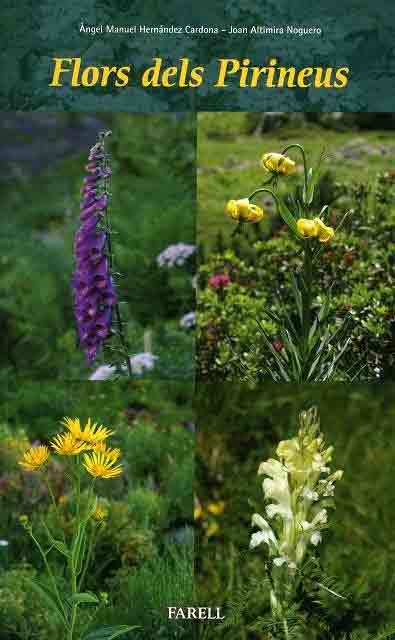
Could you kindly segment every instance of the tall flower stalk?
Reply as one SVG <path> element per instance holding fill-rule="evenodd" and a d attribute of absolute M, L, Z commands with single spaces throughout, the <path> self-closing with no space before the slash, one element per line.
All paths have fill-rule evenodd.
<path fill-rule="evenodd" d="M 287 616 L 297 599 L 297 593 L 303 582 L 303 568 L 309 556 L 314 555 L 315 551 L 322 539 L 323 531 L 327 528 L 328 508 L 334 507 L 335 483 L 342 478 L 343 472 L 339 470 L 332 472 L 329 465 L 332 457 L 333 446 L 327 447 L 320 429 L 316 408 L 301 413 L 299 417 L 300 426 L 296 437 L 280 442 L 276 451 L 276 458 L 271 458 L 259 465 L 258 474 L 265 476 L 263 483 L 266 518 L 256 512 L 252 518 L 252 525 L 259 530 L 251 535 L 250 549 L 263 545 L 267 560 L 266 569 L 270 584 L 270 603 L 273 619 L 282 629 L 282 635 L 286 640 L 290 637 L 287 620 Z M 318 587 L 325 589 L 324 585 L 317 583 Z"/>
<path fill-rule="evenodd" d="M 299 248 L 299 253 L 302 258 L 302 266 L 299 271 L 291 273 L 291 291 L 294 308 L 289 314 L 282 300 L 278 301 L 279 312 L 266 309 L 265 314 L 276 326 L 280 335 L 282 348 L 276 349 L 261 321 L 257 319 L 258 325 L 264 345 L 271 354 L 271 358 L 263 357 L 261 364 L 261 374 L 279 382 L 328 381 L 336 377 L 338 364 L 345 352 L 349 343 L 347 336 L 348 322 L 344 319 L 335 331 L 330 330 L 330 288 L 327 294 L 323 293 L 324 301 L 320 306 L 316 304 L 314 293 L 316 266 L 325 246 L 335 237 L 335 230 L 327 224 L 329 213 L 328 206 L 323 207 L 318 215 L 313 209 L 313 199 L 320 172 L 320 165 L 313 169 L 308 167 L 305 151 L 302 145 L 294 144 L 288 146 L 280 153 L 266 153 L 262 159 L 262 167 L 271 175 L 263 185 L 252 192 L 248 198 L 229 201 L 226 207 L 226 213 L 238 222 L 235 233 L 241 232 L 246 224 L 259 222 L 265 217 L 265 212 L 252 203 L 253 199 L 262 194 L 269 194 L 274 200 L 279 214 L 289 229 Z M 277 189 L 279 181 L 294 173 L 296 169 L 296 163 L 284 154 L 293 149 L 300 153 L 303 163 L 303 186 L 301 199 L 293 199 L 292 212 Z M 347 215 L 346 213 L 336 231 L 342 226 Z"/>
<path fill-rule="evenodd" d="M 108 602 L 108 593 L 95 594 L 84 590 L 85 579 L 91 563 L 95 544 L 105 524 L 108 510 L 96 493 L 97 481 L 115 478 L 122 473 L 123 467 L 118 462 L 122 452 L 118 449 L 109 447 L 107 442 L 113 431 L 89 420 L 83 427 L 78 418 L 65 418 L 62 424 L 65 430 L 54 437 L 49 448 L 45 445 L 32 447 L 25 452 L 19 463 L 25 472 L 40 474 L 47 486 L 57 524 L 56 530 L 42 517 L 41 528 L 46 538 L 41 539 L 36 526 L 26 515 L 20 516 L 20 522 L 40 554 L 48 582 L 32 582 L 31 586 L 42 599 L 43 606 L 50 607 L 64 630 L 66 640 L 84 640 L 88 638 L 118 637 L 133 629 L 127 626 L 111 627 L 107 626 L 89 630 L 99 612 Z M 64 460 L 66 477 L 70 484 L 70 535 L 64 532 L 64 513 L 59 513 L 60 507 L 51 486 L 48 473 L 48 466 L 53 455 Z M 64 572 L 68 582 L 68 592 L 59 583 L 52 562 L 54 554 L 64 565 Z M 88 607 L 83 623 L 79 616 L 81 607 Z"/>
<path fill-rule="evenodd" d="M 125 368 L 131 378 L 132 372 L 129 357 L 129 351 L 120 310 L 116 279 L 117 274 L 115 270 L 110 213 L 110 180 L 112 174 L 109 155 L 105 145 L 107 138 L 112 132 L 99 133 L 99 140 L 91 149 L 86 167 L 87 175 L 83 180 L 80 219 L 81 223 L 75 237 L 75 270 L 72 281 L 74 296 L 74 311 L 80 344 L 90 364 L 95 360 L 104 346 L 108 347 L 113 353 L 112 359 L 120 374 Z M 118 346 L 110 346 L 107 341 L 114 336 L 118 338 Z"/>

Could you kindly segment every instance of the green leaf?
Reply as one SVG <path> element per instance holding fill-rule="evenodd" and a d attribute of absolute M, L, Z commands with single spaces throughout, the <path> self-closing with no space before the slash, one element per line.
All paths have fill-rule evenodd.
<path fill-rule="evenodd" d="M 297 225 L 294 217 L 284 202 L 278 197 L 278 204 L 279 212 L 284 221 L 295 235 L 298 238 L 300 238 L 297 228 Z"/>
<path fill-rule="evenodd" d="M 33 579 L 27 578 L 26 580 L 29 585 L 32 589 L 50 609 L 59 616 L 63 623 L 67 625 L 68 623 L 64 613 L 61 608 L 59 604 L 55 595 L 47 588 Z"/>
<path fill-rule="evenodd" d="M 67 546 L 63 541 L 55 539 L 49 529 L 44 520 L 42 518 L 42 523 L 44 527 L 49 540 L 52 546 L 54 547 L 62 554 L 67 558 L 71 558 L 71 554 L 70 551 Z"/>
<path fill-rule="evenodd" d="M 98 598 L 94 593 L 90 592 L 84 592 L 82 593 L 77 593 L 70 597 L 69 599 L 71 603 L 78 604 L 98 604 L 101 602 Z"/>
<path fill-rule="evenodd" d="M 140 627 L 134 626 L 130 626 L 122 625 L 120 626 L 103 626 L 91 631 L 88 635 L 84 637 L 84 640 L 112 640 L 133 630 Z"/>

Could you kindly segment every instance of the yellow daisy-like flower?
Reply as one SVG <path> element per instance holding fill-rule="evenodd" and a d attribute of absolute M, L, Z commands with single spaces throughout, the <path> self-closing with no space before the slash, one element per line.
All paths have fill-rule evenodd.
<path fill-rule="evenodd" d="M 118 448 L 113 448 L 107 447 L 106 443 L 102 442 L 92 446 L 93 451 L 97 453 L 105 453 L 109 459 L 113 459 L 115 461 L 119 459 L 121 455 L 121 450 Z"/>
<path fill-rule="evenodd" d="M 258 223 L 264 218 L 264 210 L 258 206 L 251 203 L 247 197 L 243 199 L 235 200 L 230 200 L 227 204 L 225 210 L 227 215 L 237 221 L 241 222 Z"/>
<path fill-rule="evenodd" d="M 65 417 L 62 422 L 62 423 L 70 432 L 76 440 L 79 440 L 91 445 L 94 445 L 106 439 L 115 432 L 101 425 L 99 427 L 96 423 L 92 423 L 90 417 L 82 429 L 79 418 L 73 418 Z"/>
<path fill-rule="evenodd" d="M 77 455 L 86 450 L 87 448 L 86 443 L 76 440 L 74 436 L 70 433 L 66 433 L 62 434 L 58 434 L 51 443 L 52 448 L 60 455 L 67 455 L 65 456 Z"/>
<path fill-rule="evenodd" d="M 294 173 L 296 166 L 295 162 L 290 159 L 290 158 L 279 153 L 267 153 L 262 156 L 262 165 L 265 170 L 269 172 L 274 173 L 285 175 L 289 175 Z"/>
<path fill-rule="evenodd" d="M 96 508 L 91 517 L 98 522 L 102 522 L 103 520 L 107 519 L 108 515 L 108 508 L 104 505 L 98 504 Z"/>
<path fill-rule="evenodd" d="M 42 445 L 37 447 L 32 447 L 24 453 L 22 460 L 17 463 L 27 471 L 32 472 L 39 470 L 48 460 L 50 456 L 50 451 L 46 445 Z"/>
<path fill-rule="evenodd" d="M 297 222 L 297 229 L 300 235 L 305 238 L 314 237 L 318 238 L 319 242 L 323 243 L 327 243 L 334 237 L 335 233 L 332 227 L 327 226 L 318 218 L 314 218 L 313 220 L 301 218 Z"/>
<path fill-rule="evenodd" d="M 84 460 L 83 465 L 89 474 L 94 477 L 108 479 L 119 476 L 123 470 L 121 465 L 114 466 L 116 459 L 110 454 L 109 456 L 107 452 L 96 452 L 95 451 L 84 455 Z"/>

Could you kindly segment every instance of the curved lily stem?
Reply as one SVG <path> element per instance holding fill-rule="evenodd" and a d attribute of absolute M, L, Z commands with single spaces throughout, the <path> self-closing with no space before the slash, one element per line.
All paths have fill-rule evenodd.
<path fill-rule="evenodd" d="M 280 208 L 280 204 L 279 199 L 275 192 L 270 189 L 266 187 L 262 187 L 257 189 L 249 196 L 249 200 L 251 200 L 257 195 L 264 192 L 268 193 L 273 197 L 276 202 L 278 208 Z"/>
<path fill-rule="evenodd" d="M 292 143 L 292 144 L 286 146 L 284 150 L 283 149 L 282 154 L 284 154 L 288 151 L 293 148 L 297 149 L 301 153 L 303 161 L 304 171 L 305 193 L 307 198 L 308 188 L 308 175 L 307 162 L 305 153 L 304 149 L 302 145 L 296 143 Z"/>
<path fill-rule="evenodd" d="M 274 174 L 265 182 L 264 182 L 261 188 L 264 188 L 268 186 L 273 182 L 274 182 L 276 177 Z M 258 190 L 260 189 L 256 190 L 248 197 L 249 200 L 253 198 L 256 193 L 260 191 Z"/>

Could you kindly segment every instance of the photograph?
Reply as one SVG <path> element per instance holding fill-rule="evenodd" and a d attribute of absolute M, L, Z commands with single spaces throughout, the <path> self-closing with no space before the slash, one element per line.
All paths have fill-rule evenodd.
<path fill-rule="evenodd" d="M 204 605 L 213 603 L 220 608 L 224 620 L 211 625 L 200 637 L 233 640 L 390 640 L 394 637 L 395 601 L 393 519 L 395 495 L 391 470 L 395 462 L 393 384 L 374 385 L 368 384 L 295 385 L 267 384 L 253 389 L 243 384 L 201 385 L 197 395 L 197 431 L 195 497 L 197 599 Z"/>
<path fill-rule="evenodd" d="M 193 505 L 194 417 L 191 407 L 191 388 L 188 382 L 177 381 L 123 380 L 118 384 L 98 383 L 25 382 L 22 387 L 16 382 L 1 392 L 0 448 L 0 640 L 111 640 L 122 636 L 136 640 L 154 638 L 190 640 L 192 622 L 185 620 L 168 620 L 166 606 L 188 606 L 193 599 Z"/>
<path fill-rule="evenodd" d="M 197 239 L 198 248 L 197 347 L 197 377 L 203 381 L 240 381 L 254 385 L 264 381 L 283 383 L 381 382 L 394 380 L 395 296 L 394 224 L 395 220 L 395 113 L 299 113 L 285 112 L 225 113 L 199 113 L 197 128 Z"/>
<path fill-rule="evenodd" d="M 65 113 L 17 113 L 5 113 L 0 124 L 3 150 L 3 169 L 0 187 L 3 205 L 2 259 L 0 272 L 1 320 L 0 379 L 17 377 L 38 380 L 100 381 L 147 376 L 158 379 L 193 378 L 195 307 L 195 116 L 191 114 Z"/>

